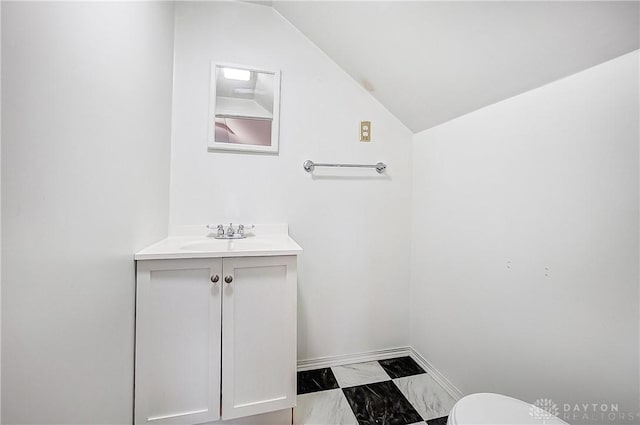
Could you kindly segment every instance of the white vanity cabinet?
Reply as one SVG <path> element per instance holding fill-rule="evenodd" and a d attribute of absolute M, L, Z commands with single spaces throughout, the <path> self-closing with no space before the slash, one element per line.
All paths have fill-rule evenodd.
<path fill-rule="evenodd" d="M 186 259 L 137 261 L 135 372 L 135 402 L 134 411 L 136 424 L 152 423 L 165 424 L 195 424 L 218 420 L 220 416 L 220 377 L 222 306 L 222 259 Z M 212 283 L 211 278 L 218 275 L 218 284 Z"/>
<path fill-rule="evenodd" d="M 190 258 L 137 260 L 135 395 L 135 424 L 196 424 L 242 417 L 294 407 L 296 397 L 296 323 L 297 257 L 293 255 L 239 256 L 224 258 Z"/>

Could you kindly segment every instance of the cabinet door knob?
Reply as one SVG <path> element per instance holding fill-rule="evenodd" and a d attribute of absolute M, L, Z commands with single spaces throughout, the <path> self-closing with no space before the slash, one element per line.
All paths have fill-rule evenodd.
<path fill-rule="evenodd" d="M 233 277 L 231 276 L 226 276 L 224 279 L 227 284 L 229 284 L 233 281 Z"/>
<path fill-rule="evenodd" d="M 213 283 L 217 283 L 219 280 L 219 275 L 213 275 L 215 276 L 211 276 L 211 282 Z"/>

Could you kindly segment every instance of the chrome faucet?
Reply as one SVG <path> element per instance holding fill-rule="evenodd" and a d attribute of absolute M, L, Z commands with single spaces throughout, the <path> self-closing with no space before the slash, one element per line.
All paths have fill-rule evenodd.
<path fill-rule="evenodd" d="M 240 224 L 234 227 L 233 223 L 229 223 L 225 231 L 225 226 L 221 224 L 215 225 L 208 224 L 206 227 L 211 230 L 215 230 L 216 234 L 215 239 L 243 239 L 247 237 L 245 230 L 252 229 L 256 226 L 252 225 L 246 225 Z"/>

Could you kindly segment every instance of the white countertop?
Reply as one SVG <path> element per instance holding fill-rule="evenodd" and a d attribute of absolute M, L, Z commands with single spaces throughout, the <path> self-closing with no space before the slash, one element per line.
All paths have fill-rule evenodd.
<path fill-rule="evenodd" d="M 214 234 L 203 225 L 172 227 L 169 237 L 145 248 L 135 254 L 135 260 L 179 259 L 254 256 L 299 255 L 303 249 L 288 235 L 288 225 L 257 225 L 245 239 L 215 239 Z"/>

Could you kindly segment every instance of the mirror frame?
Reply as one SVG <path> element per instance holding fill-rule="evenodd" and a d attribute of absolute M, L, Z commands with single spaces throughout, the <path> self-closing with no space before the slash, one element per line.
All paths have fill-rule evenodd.
<path fill-rule="evenodd" d="M 262 67 L 216 62 L 212 60 L 210 74 L 210 85 L 208 123 L 207 149 L 209 152 L 222 151 L 230 151 L 253 152 L 278 154 L 279 150 L 279 131 L 280 97 L 281 73 L 279 70 Z M 233 68 L 255 72 L 271 74 L 274 76 L 273 115 L 271 129 L 271 146 L 247 145 L 217 142 L 215 141 L 216 81 L 216 68 L 223 67 Z"/>

